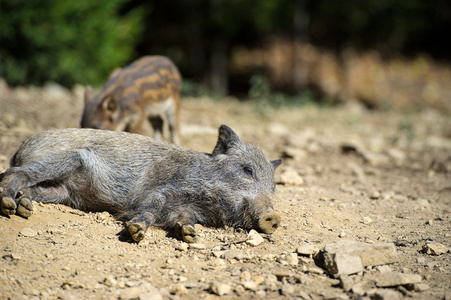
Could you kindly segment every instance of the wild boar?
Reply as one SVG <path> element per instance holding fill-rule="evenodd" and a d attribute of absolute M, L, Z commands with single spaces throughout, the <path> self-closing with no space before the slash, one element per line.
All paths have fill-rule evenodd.
<path fill-rule="evenodd" d="M 168 58 L 161 56 L 146 56 L 134 62 L 123 69 L 115 69 L 111 74 L 104 87 L 98 94 L 94 95 L 91 86 L 87 86 L 84 94 L 85 105 L 81 123 L 81 128 L 90 128 L 123 131 L 142 134 L 143 126 L 146 117 L 154 130 L 154 137 L 161 140 L 163 136 L 163 116 L 165 114 L 169 129 L 171 142 L 179 145 L 179 125 L 180 103 L 181 76 L 177 68 Z"/>
<path fill-rule="evenodd" d="M 13 156 L 0 184 L 1 211 L 6 215 L 17 214 L 24 217 L 31 216 L 33 209 L 31 200 L 47 203 L 59 203 L 86 211 L 108 211 L 123 221 L 135 242 L 142 240 L 148 227 L 152 225 L 175 231 L 178 237 L 189 243 L 197 240 L 194 224 L 198 223 L 212 227 L 232 226 L 247 229 L 255 228 L 265 233 L 271 233 L 279 226 L 281 218 L 273 209 L 273 197 L 275 190 L 274 173 L 281 160 L 269 161 L 261 149 L 242 141 L 231 128 L 221 125 L 215 148 L 211 154 L 199 152 L 141 135 L 113 131 L 89 129 L 64 129 L 44 131 L 24 142 Z"/>

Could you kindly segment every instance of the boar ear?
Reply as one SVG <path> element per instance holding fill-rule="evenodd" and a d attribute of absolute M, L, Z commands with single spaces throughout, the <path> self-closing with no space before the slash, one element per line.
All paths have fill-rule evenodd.
<path fill-rule="evenodd" d="M 227 150 L 240 143 L 241 143 L 241 140 L 231 128 L 225 125 L 221 125 L 219 129 L 219 131 L 218 140 L 214 150 L 213 151 L 212 155 L 222 154 L 226 154 Z"/>
<path fill-rule="evenodd" d="M 104 98 L 103 99 L 101 105 L 104 110 L 113 112 L 116 111 L 117 107 L 117 104 L 115 100 L 112 96 L 109 95 Z"/>
<path fill-rule="evenodd" d="M 277 160 L 270 161 L 270 162 L 272 165 L 274 169 L 275 169 L 282 164 L 282 160 L 281 159 L 277 159 Z"/>
<path fill-rule="evenodd" d="M 94 93 L 92 87 L 89 85 L 87 85 L 85 89 L 84 96 L 84 100 L 85 104 L 91 99 L 94 97 Z"/>

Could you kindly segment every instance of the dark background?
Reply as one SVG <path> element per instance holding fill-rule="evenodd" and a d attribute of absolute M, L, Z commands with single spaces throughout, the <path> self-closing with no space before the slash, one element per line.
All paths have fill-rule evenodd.
<path fill-rule="evenodd" d="M 278 84 L 272 81 L 265 66 L 240 68 L 234 61 L 239 57 L 240 49 L 264 49 L 270 43 L 281 40 L 289 43 L 314 46 L 315 51 L 329 51 L 338 61 L 347 60 L 343 53 L 349 49 L 355 53 L 376 52 L 384 61 L 399 57 L 406 59 L 422 56 L 435 63 L 446 66 L 451 58 L 451 2 L 444 0 L 366 0 L 333 1 L 329 0 L 212 0 L 168 1 L 122 0 L 43 0 L 39 1 L 17 0 L 0 0 L 0 75 L 11 85 L 41 85 L 48 81 L 55 81 L 69 88 L 76 83 L 101 86 L 115 66 L 123 66 L 144 55 L 165 55 L 171 58 L 181 70 L 185 81 L 184 92 L 195 94 L 202 90 L 221 95 L 231 94 L 244 98 L 252 87 L 252 75 L 259 74 L 270 79 L 268 85 L 287 94 L 301 93 L 307 87 Z"/>

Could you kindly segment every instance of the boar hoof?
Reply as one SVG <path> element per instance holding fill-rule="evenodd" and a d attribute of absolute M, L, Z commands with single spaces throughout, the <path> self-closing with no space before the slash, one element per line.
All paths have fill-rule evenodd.
<path fill-rule="evenodd" d="M 145 238 L 145 231 L 142 223 L 133 223 L 131 224 L 127 224 L 127 228 L 132 237 L 134 241 L 138 242 Z"/>
<path fill-rule="evenodd" d="M 3 213 L 7 215 L 11 215 L 15 214 L 16 208 L 17 206 L 15 200 L 10 197 L 5 197 L 7 196 L 1 198 L 1 209 Z"/>
<path fill-rule="evenodd" d="M 190 225 L 184 225 L 182 226 L 181 227 L 181 233 L 183 241 L 187 243 L 193 243 L 197 242 L 196 230 L 195 230 L 194 226 Z"/>
<path fill-rule="evenodd" d="M 33 207 L 31 202 L 30 199 L 26 198 L 21 198 L 17 208 L 17 214 L 25 218 L 27 218 L 31 216 L 33 212 Z"/>
<path fill-rule="evenodd" d="M 280 215 L 274 212 L 266 214 L 260 218 L 259 223 L 259 228 L 260 228 L 262 232 L 269 234 L 273 233 L 278 227 L 280 223 L 281 219 Z"/>

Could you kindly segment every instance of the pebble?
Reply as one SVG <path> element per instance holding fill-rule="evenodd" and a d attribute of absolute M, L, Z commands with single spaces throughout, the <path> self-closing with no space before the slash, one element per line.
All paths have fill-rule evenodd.
<path fill-rule="evenodd" d="M 311 244 L 305 244 L 300 246 L 296 249 L 296 253 L 300 255 L 308 256 L 313 255 L 314 251 L 314 246 Z"/>
<path fill-rule="evenodd" d="M 245 289 L 254 291 L 256 290 L 258 285 L 255 281 L 249 280 L 245 281 L 244 281 L 241 283 Z"/>
<path fill-rule="evenodd" d="M 428 284 L 424 283 L 417 283 L 413 284 L 413 290 L 416 292 L 422 292 L 427 290 L 431 288 L 430 287 Z"/>
<path fill-rule="evenodd" d="M 363 218 L 363 224 L 368 225 L 369 225 L 374 222 L 370 217 L 367 216 Z"/>
<path fill-rule="evenodd" d="M 428 243 L 423 246 L 423 252 L 427 254 L 437 256 L 448 252 L 450 250 L 445 245 L 438 243 Z"/>
<path fill-rule="evenodd" d="M 340 286 L 347 292 L 350 291 L 354 284 L 354 282 L 352 278 L 346 275 L 340 275 L 339 278 L 340 282 Z"/>
<path fill-rule="evenodd" d="M 170 293 L 173 294 L 180 296 L 186 295 L 188 292 L 187 288 L 183 284 L 179 283 L 180 284 L 177 284 L 173 287 L 171 288 Z"/>
<path fill-rule="evenodd" d="M 263 237 L 255 230 L 253 229 L 249 231 L 248 238 L 246 242 L 246 244 L 247 244 L 254 247 L 259 245 L 264 242 L 264 241 Z"/>
<path fill-rule="evenodd" d="M 295 289 L 293 285 L 292 284 L 284 283 L 281 288 L 280 293 L 285 296 L 290 296 L 294 294 L 295 293 Z"/>
<path fill-rule="evenodd" d="M 132 299 L 139 298 L 139 297 L 141 293 L 141 288 L 137 287 L 133 287 L 122 290 L 119 294 L 119 298 L 122 299 Z"/>
<path fill-rule="evenodd" d="M 199 243 L 191 243 L 193 244 L 189 244 L 189 248 L 192 249 L 201 250 L 206 249 L 206 245 Z"/>
<path fill-rule="evenodd" d="M 235 249 L 231 249 L 223 252 L 221 257 L 225 259 L 234 259 L 239 260 L 244 258 L 245 257 L 243 253 L 240 251 Z"/>
<path fill-rule="evenodd" d="M 23 229 L 19 231 L 20 235 L 27 237 L 33 237 L 37 235 L 37 231 L 31 228 L 23 228 Z"/>
<path fill-rule="evenodd" d="M 278 182 L 285 185 L 300 186 L 304 184 L 304 180 L 303 179 L 296 170 L 284 170 L 279 174 L 277 179 L 275 180 Z"/>
<path fill-rule="evenodd" d="M 415 274 L 410 274 L 395 272 L 387 272 L 383 273 L 378 273 L 367 276 L 373 279 L 372 280 L 376 282 L 376 286 L 381 287 L 390 287 L 402 285 L 412 284 L 421 282 L 422 278 L 421 275 Z"/>
<path fill-rule="evenodd" d="M 291 253 L 287 255 L 287 260 L 288 264 L 294 266 L 298 265 L 299 261 L 298 256 L 296 253 Z"/>
<path fill-rule="evenodd" d="M 180 242 L 182 243 L 179 243 L 176 247 L 177 250 L 182 251 L 187 251 L 189 247 L 190 246 L 186 243 L 184 242 Z"/>
<path fill-rule="evenodd" d="M 222 296 L 230 293 L 231 289 L 231 286 L 228 284 L 220 282 L 212 282 L 210 285 L 210 291 L 215 294 L 219 296 Z"/>
<path fill-rule="evenodd" d="M 106 277 L 103 282 L 104 282 L 104 284 L 111 287 L 115 287 L 117 284 L 117 280 L 113 277 L 115 276 L 110 275 Z"/>
<path fill-rule="evenodd" d="M 379 289 L 375 291 L 371 299 L 380 300 L 393 300 L 400 299 L 400 294 L 397 292 L 393 290 L 387 289 Z"/>

